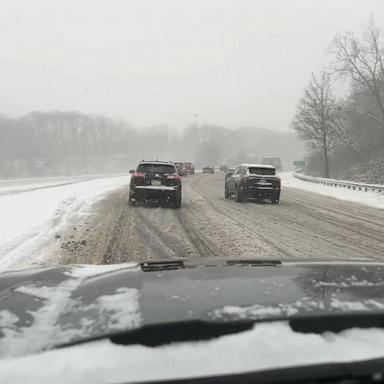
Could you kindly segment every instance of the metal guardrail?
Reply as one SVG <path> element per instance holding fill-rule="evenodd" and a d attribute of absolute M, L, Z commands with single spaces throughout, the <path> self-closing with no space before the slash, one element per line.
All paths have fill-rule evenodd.
<path fill-rule="evenodd" d="M 322 178 L 304 175 L 299 173 L 293 173 L 294 177 L 304 181 L 311 182 L 316 184 L 320 184 L 328 186 L 344 188 L 351 190 L 370 192 L 384 193 L 384 185 L 375 184 L 359 183 L 334 179 Z"/>

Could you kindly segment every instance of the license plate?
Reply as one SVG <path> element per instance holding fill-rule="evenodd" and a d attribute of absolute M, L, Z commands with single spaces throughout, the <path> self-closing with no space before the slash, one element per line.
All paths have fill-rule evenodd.
<path fill-rule="evenodd" d="M 161 180 L 152 180 L 151 183 L 152 186 L 160 186 L 161 184 Z"/>

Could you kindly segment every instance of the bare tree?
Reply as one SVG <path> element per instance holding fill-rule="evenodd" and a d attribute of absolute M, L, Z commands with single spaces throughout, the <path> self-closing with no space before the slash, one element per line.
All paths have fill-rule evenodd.
<path fill-rule="evenodd" d="M 334 40 L 332 47 L 332 51 L 335 56 L 335 61 L 333 65 L 333 70 L 342 78 L 351 80 L 354 86 L 364 92 L 368 90 L 372 95 L 377 104 L 379 116 L 369 113 L 362 113 L 376 121 L 378 121 L 384 129 L 384 48 L 381 41 L 381 29 L 375 26 L 372 19 L 365 29 L 361 38 L 357 37 L 351 32 L 346 32 L 337 36 Z"/>
<path fill-rule="evenodd" d="M 299 102 L 297 112 L 291 126 L 297 133 L 300 138 L 305 141 L 314 149 L 322 151 L 324 161 L 323 174 L 324 177 L 329 177 L 329 153 L 336 143 L 341 138 L 340 129 L 344 126 L 339 122 L 340 115 L 332 91 L 330 77 L 327 73 L 323 72 L 318 76 L 312 75 L 312 78 L 304 92 L 304 95 Z"/>

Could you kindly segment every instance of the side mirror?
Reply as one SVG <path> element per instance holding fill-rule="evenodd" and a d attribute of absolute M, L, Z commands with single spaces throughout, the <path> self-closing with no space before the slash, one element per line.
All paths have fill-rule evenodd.
<path fill-rule="evenodd" d="M 131 169 L 129 172 L 131 174 L 132 174 L 136 171 Z"/>

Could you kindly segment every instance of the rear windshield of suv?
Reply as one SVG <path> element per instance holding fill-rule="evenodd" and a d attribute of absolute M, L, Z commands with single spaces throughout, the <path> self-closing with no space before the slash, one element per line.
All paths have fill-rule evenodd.
<path fill-rule="evenodd" d="M 173 165 L 163 164 L 140 164 L 138 167 L 137 171 L 140 172 L 157 174 L 155 173 L 164 174 L 172 174 L 176 173 L 176 171 Z"/>
<path fill-rule="evenodd" d="M 247 169 L 247 171 L 249 174 L 266 175 L 275 175 L 276 173 L 275 169 L 271 168 L 257 167 L 251 167 Z"/>

